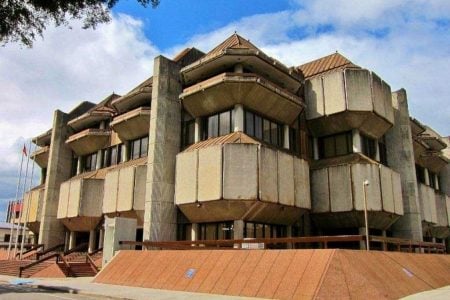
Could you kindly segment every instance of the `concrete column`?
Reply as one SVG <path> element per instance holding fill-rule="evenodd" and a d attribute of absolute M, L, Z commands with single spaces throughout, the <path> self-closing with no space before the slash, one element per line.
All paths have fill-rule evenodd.
<path fill-rule="evenodd" d="M 234 107 L 234 132 L 238 132 L 239 131 L 244 132 L 244 109 L 242 105 L 243 104 L 236 104 Z"/>
<path fill-rule="evenodd" d="M 191 228 L 191 241 L 195 241 L 199 239 L 199 224 L 197 223 L 192 223 Z"/>
<path fill-rule="evenodd" d="M 103 155 L 103 151 L 101 150 L 100 149 L 97 153 L 96 168 L 96 170 L 98 170 L 102 168 Z"/>
<path fill-rule="evenodd" d="M 201 118 L 199 117 L 198 116 L 195 120 L 194 140 L 195 144 L 196 143 L 200 141 L 201 141 Z"/>
<path fill-rule="evenodd" d="M 388 243 L 382 243 L 382 250 L 384 251 L 388 251 L 387 244 Z M 387 237 L 387 235 L 386 230 L 382 230 L 382 235 L 383 237 Z"/>
<path fill-rule="evenodd" d="M 319 153 L 318 138 L 314 137 L 313 140 L 313 155 L 314 160 L 319 160 Z"/>
<path fill-rule="evenodd" d="M 46 178 L 46 168 L 42 168 L 41 171 L 40 184 L 45 184 Z"/>
<path fill-rule="evenodd" d="M 287 234 L 285 235 L 289 238 L 292 237 L 292 227 L 293 226 L 289 225 L 287 226 L 286 227 Z M 292 243 L 287 243 L 286 248 L 289 249 L 293 249 L 293 247 Z"/>
<path fill-rule="evenodd" d="M 122 162 L 126 162 L 130 156 L 130 142 L 128 141 L 124 141 L 123 146 L 124 144 L 122 154 Z"/>
<path fill-rule="evenodd" d="M 435 186 L 437 190 L 442 190 L 440 188 L 440 184 L 438 178 L 438 177 L 436 174 L 434 177 L 435 182 Z"/>
<path fill-rule="evenodd" d="M 136 235 L 137 221 L 136 219 L 116 217 L 115 218 L 111 218 L 105 217 L 105 234 L 103 252 L 103 256 L 102 261 L 104 266 L 110 261 L 115 254 L 117 250 L 134 250 L 135 246 L 125 245 L 119 245 L 120 241 L 136 241 Z"/>
<path fill-rule="evenodd" d="M 96 235 L 96 231 L 94 230 L 90 230 L 89 235 L 88 252 L 89 253 L 93 252 L 95 249 L 96 243 L 95 239 Z"/>
<path fill-rule="evenodd" d="M 361 153 L 362 151 L 362 142 L 360 133 L 358 129 L 353 129 L 352 132 L 352 136 L 353 152 L 356 153 Z"/>
<path fill-rule="evenodd" d="M 244 221 L 242 220 L 235 220 L 233 226 L 233 233 L 234 231 L 233 239 L 243 239 L 244 237 Z"/>
<path fill-rule="evenodd" d="M 181 121 L 181 108 L 178 96 L 183 91 L 180 79 L 180 65 L 162 56 L 157 56 L 154 62 L 152 101 L 150 121 L 147 174 L 143 236 L 144 240 L 157 241 L 176 240 L 176 231 L 177 227 L 176 216 L 176 207 L 174 203 L 175 185 L 175 158 L 180 148 L 181 129 L 179 125 Z"/>
<path fill-rule="evenodd" d="M 64 227 L 60 221 L 56 218 L 57 214 L 59 198 L 59 193 L 60 185 L 71 177 L 72 156 L 72 152 L 65 142 L 71 131 L 67 125 L 68 119 L 68 115 L 58 110 L 54 114 L 52 133 L 48 161 L 47 176 L 43 201 L 42 206 L 42 212 L 39 233 L 39 243 L 43 244 L 48 248 L 64 242 Z"/>
<path fill-rule="evenodd" d="M 365 240 L 363 240 L 359 242 L 360 246 L 360 250 L 366 250 L 366 244 Z M 357 230 L 359 231 L 359 235 L 363 235 L 364 236 L 366 234 L 365 229 L 365 227 L 361 227 Z"/>
<path fill-rule="evenodd" d="M 284 125 L 283 128 L 283 148 L 288 149 L 290 148 L 289 133 L 289 127 L 288 125 Z"/>
<path fill-rule="evenodd" d="M 99 232 L 99 238 L 98 245 L 99 243 L 99 248 L 103 248 L 104 240 L 104 228 L 102 227 Z"/>
<path fill-rule="evenodd" d="M 77 159 L 77 173 L 76 171 L 77 175 L 78 175 L 82 173 L 82 171 L 83 165 L 82 167 L 83 161 L 82 156 L 79 156 Z"/>
<path fill-rule="evenodd" d="M 76 232 L 74 231 L 70 231 L 69 242 L 69 250 L 70 250 L 76 247 Z"/>
<path fill-rule="evenodd" d="M 406 91 L 402 89 L 393 93 L 392 98 L 394 110 L 394 126 L 385 134 L 386 142 L 388 166 L 400 174 L 401 179 L 402 195 L 404 210 L 404 214 L 392 227 L 393 236 L 404 238 L 423 241 L 422 230 L 422 226 L 418 194 L 418 188 L 416 176 L 414 155 Z"/>
<path fill-rule="evenodd" d="M 430 175 L 428 169 L 424 168 L 424 172 L 425 184 L 428 186 L 430 186 Z"/>
<path fill-rule="evenodd" d="M 65 233 L 64 249 L 64 251 L 68 251 L 69 250 L 70 240 L 70 233 L 71 232 L 67 231 Z"/>
<path fill-rule="evenodd" d="M 241 64 L 236 64 L 234 67 L 234 72 L 237 73 L 244 73 L 243 65 Z"/>
<path fill-rule="evenodd" d="M 380 153 L 379 144 L 377 140 L 374 142 L 376 143 L 375 146 L 375 160 L 379 162 L 380 160 Z"/>

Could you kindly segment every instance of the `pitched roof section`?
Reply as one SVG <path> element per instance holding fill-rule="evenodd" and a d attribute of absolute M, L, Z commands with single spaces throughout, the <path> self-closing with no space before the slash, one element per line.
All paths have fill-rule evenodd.
<path fill-rule="evenodd" d="M 257 144 L 261 144 L 261 143 L 245 134 L 241 132 L 234 132 L 227 135 L 208 139 L 194 144 L 185 149 L 183 152 L 191 151 L 192 150 L 205 148 L 217 145 L 221 145 L 225 144 L 234 143 Z"/>
<path fill-rule="evenodd" d="M 318 59 L 301 65 L 297 68 L 302 71 L 305 77 L 306 78 L 314 76 L 334 69 L 348 67 L 353 67 L 358 68 L 360 67 L 354 64 L 344 56 L 336 52 L 332 54 Z"/>
<path fill-rule="evenodd" d="M 207 53 L 205 57 L 215 56 L 216 55 L 227 49 L 250 49 L 258 51 L 260 51 L 258 48 L 249 41 L 245 39 L 236 33 L 234 33 L 234 34 L 217 46 L 209 52 Z"/>

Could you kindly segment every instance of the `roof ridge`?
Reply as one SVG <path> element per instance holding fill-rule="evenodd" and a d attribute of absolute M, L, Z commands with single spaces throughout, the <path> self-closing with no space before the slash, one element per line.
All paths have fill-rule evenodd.
<path fill-rule="evenodd" d="M 329 71 L 338 68 L 342 67 L 347 66 L 359 67 L 343 55 L 338 52 L 336 52 L 325 56 L 311 61 L 298 66 L 297 69 L 303 72 L 305 78 L 309 77 Z"/>

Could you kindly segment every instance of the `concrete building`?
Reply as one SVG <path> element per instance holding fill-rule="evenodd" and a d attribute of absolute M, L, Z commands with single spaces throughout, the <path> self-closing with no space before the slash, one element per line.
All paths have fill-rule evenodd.
<path fill-rule="evenodd" d="M 98 104 L 84 102 L 68 113 L 55 111 L 52 129 L 33 139 L 41 148 L 31 155 L 42 170 L 42 183 L 27 194 L 25 205 L 31 206 L 28 224 L 41 243 L 51 246 L 64 242 L 68 249 L 87 241 L 91 250 L 118 242 L 117 233 L 108 234 L 108 227 L 125 233 L 119 238 L 156 241 L 171 240 L 196 240 L 350 234 L 364 234 L 364 203 L 367 199 L 369 233 L 418 240 L 442 242 L 450 236 L 450 193 L 449 138 L 444 138 L 409 115 L 406 90 L 392 92 L 390 86 L 375 73 L 356 65 L 338 53 L 298 66 L 288 67 L 267 55 L 247 40 L 235 34 L 206 54 L 194 48 L 186 49 L 172 59 L 159 56 L 155 58 L 153 75 L 124 96 L 112 94 Z"/>

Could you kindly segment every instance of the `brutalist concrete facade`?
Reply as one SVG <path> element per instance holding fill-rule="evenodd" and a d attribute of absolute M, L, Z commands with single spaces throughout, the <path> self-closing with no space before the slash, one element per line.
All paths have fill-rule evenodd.
<path fill-rule="evenodd" d="M 391 87 L 376 74 L 356 65 L 338 53 L 295 67 L 288 67 L 268 56 L 248 41 L 235 34 L 206 54 L 194 48 L 186 49 L 175 58 L 155 57 L 153 75 L 124 96 L 112 94 L 98 104 L 83 103 L 68 114 L 56 110 L 52 130 L 33 139 L 41 148 L 32 155 L 43 171 L 42 183 L 30 193 L 31 221 L 41 243 L 48 247 L 64 242 L 67 249 L 86 242 L 91 250 L 104 246 L 113 247 L 104 236 L 105 217 L 116 231 L 136 231 L 136 239 L 158 241 L 352 234 L 364 232 L 364 203 L 367 202 L 370 234 L 443 242 L 449 237 L 450 211 L 449 141 L 409 115 L 406 91 L 391 92 Z M 131 219 L 136 222 L 114 222 L 114 218 Z M 108 232 L 108 236 L 121 236 L 120 232 Z M 121 224 L 133 224 L 133 228 L 121 228 Z"/>

